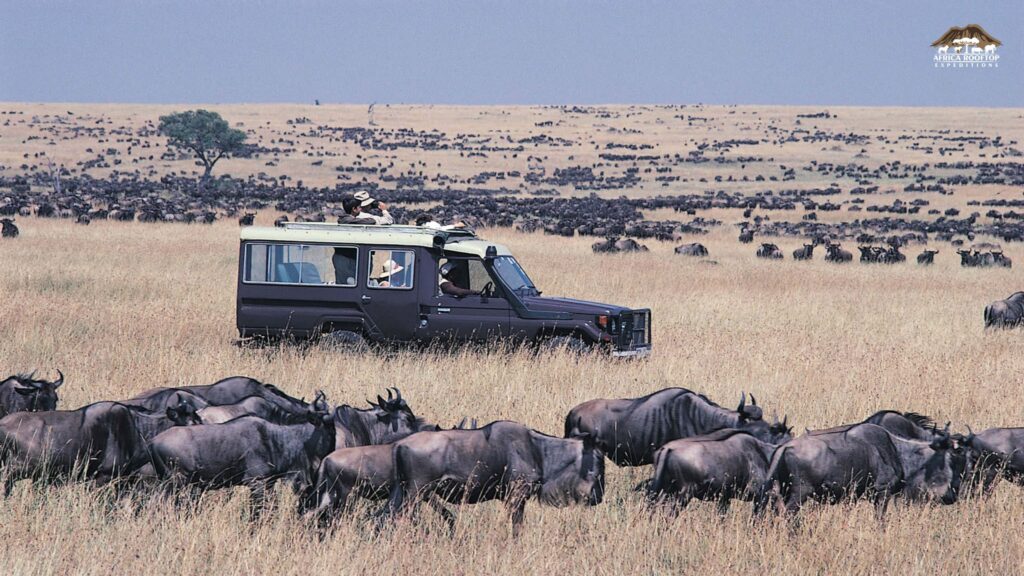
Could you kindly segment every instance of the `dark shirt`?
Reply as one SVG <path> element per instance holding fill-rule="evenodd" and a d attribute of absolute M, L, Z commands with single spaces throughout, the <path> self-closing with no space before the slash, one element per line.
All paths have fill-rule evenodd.
<path fill-rule="evenodd" d="M 377 224 L 376 219 L 365 217 L 360 217 L 349 214 L 346 214 L 339 218 L 338 223 L 341 224 L 375 225 Z"/>

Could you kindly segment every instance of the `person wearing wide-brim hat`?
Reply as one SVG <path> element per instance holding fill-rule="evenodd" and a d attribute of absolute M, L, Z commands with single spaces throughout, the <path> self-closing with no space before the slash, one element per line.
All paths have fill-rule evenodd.
<path fill-rule="evenodd" d="M 379 287 L 392 287 L 391 278 L 397 274 L 405 270 L 405 267 L 399 264 L 392 259 L 388 259 L 382 264 L 380 272 L 372 279 L 376 280 Z M 399 281 L 397 286 L 404 286 L 404 281 Z"/>
<path fill-rule="evenodd" d="M 387 209 L 387 205 L 371 197 L 369 193 L 365 191 L 359 191 L 354 193 L 353 197 L 360 202 L 361 211 L 361 217 L 373 219 L 378 225 L 389 225 L 394 224 L 394 220 Z M 379 209 L 382 214 L 378 216 L 367 211 L 373 209 Z"/>

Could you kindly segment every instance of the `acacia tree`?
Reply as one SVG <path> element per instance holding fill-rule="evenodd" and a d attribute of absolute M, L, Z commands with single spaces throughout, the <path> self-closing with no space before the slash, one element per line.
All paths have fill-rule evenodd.
<path fill-rule="evenodd" d="M 167 138 L 169 147 L 192 151 L 204 167 L 204 172 L 200 183 L 205 183 L 209 178 L 216 161 L 240 149 L 247 136 L 243 131 L 231 128 L 228 124 L 218 113 L 200 109 L 170 114 L 160 117 L 159 132 Z"/>

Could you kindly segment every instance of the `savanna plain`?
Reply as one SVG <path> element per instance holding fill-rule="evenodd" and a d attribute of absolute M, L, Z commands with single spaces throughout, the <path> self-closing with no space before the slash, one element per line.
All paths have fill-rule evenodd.
<path fill-rule="evenodd" d="M 775 239 L 787 255 L 783 262 L 757 260 L 752 245 L 738 244 L 733 226 L 723 226 L 698 239 L 710 249 L 712 262 L 675 256 L 669 243 L 649 242 L 650 252 L 606 255 L 591 253 L 592 238 L 569 238 L 497 228 L 479 230 L 480 236 L 508 245 L 543 292 L 653 309 L 653 352 L 645 361 L 619 361 L 591 355 L 476 349 L 423 353 L 404 349 L 349 353 L 314 346 L 238 347 L 234 313 L 238 244 L 238 223 L 227 217 L 209 226 L 96 221 L 86 228 L 65 220 L 23 217 L 19 239 L 0 242 L 0 372 L 60 368 L 67 376 L 60 404 L 65 410 L 103 399 L 121 399 L 155 386 L 199 385 L 237 374 L 252 376 L 308 399 L 320 388 L 333 403 L 359 404 L 394 385 L 418 414 L 448 427 L 468 416 L 483 422 L 507 418 L 559 436 L 566 411 L 586 399 L 639 396 L 670 385 L 692 388 L 731 408 L 752 391 L 768 416 L 787 417 L 795 432 L 861 420 L 878 409 L 914 410 L 959 429 L 1022 425 L 1021 376 L 1024 372 L 1020 332 L 983 330 L 982 308 L 1021 288 L 1018 269 L 963 269 L 947 243 L 932 267 L 795 262 L 789 256 L 798 238 Z M 401 573 L 406 574 L 579 573 L 1014 574 L 1024 570 L 1024 492 L 1004 482 L 988 498 L 968 497 L 951 507 L 896 504 L 880 523 L 868 502 L 805 507 L 798 527 L 777 518 L 753 525 L 749 503 L 737 503 L 721 518 L 712 504 L 693 504 L 674 519 L 648 510 L 633 487 L 649 476 L 649 468 L 617 468 L 609 463 L 605 502 L 592 508 L 553 509 L 530 503 L 522 536 L 514 540 L 500 503 L 462 507 L 452 536 L 431 510 L 378 531 L 372 517 L 378 505 L 363 503 L 323 538 L 293 513 L 294 496 L 280 491 L 276 510 L 251 523 L 244 491 L 207 493 L 194 508 L 178 508 L 157 496 L 130 503 L 89 485 L 46 486 L 23 481 L 0 506 L 0 567 L 8 574 L 200 574 Z M 1024 264 L 1024 248 L 1006 243 L 1005 254 Z M 278 213 L 264 209 L 256 224 L 269 225 Z"/>

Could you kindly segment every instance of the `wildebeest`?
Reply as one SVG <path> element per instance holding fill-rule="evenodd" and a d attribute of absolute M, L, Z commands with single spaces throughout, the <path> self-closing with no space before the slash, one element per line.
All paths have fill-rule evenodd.
<path fill-rule="evenodd" d="M 250 487 L 254 514 L 259 514 L 266 491 L 279 481 L 287 481 L 303 498 L 303 506 L 311 504 L 315 475 L 321 459 L 334 450 L 335 430 L 330 413 L 311 406 L 307 408 L 305 424 L 276 424 L 255 416 L 244 416 L 224 423 L 175 428 L 163 432 L 152 439 L 150 452 L 155 473 L 173 489 L 189 488 L 200 491 L 236 486 Z"/>
<path fill-rule="evenodd" d="M 1012 260 L 999 251 L 981 252 L 977 250 L 956 250 L 961 257 L 961 267 L 988 267 L 997 266 L 1010 268 L 1012 265 Z"/>
<path fill-rule="evenodd" d="M 763 442 L 744 430 L 724 429 L 705 435 L 675 440 L 665 444 L 655 453 L 653 477 L 647 486 L 647 499 L 653 503 L 668 500 L 673 512 L 686 506 L 692 498 L 708 501 L 717 501 L 720 514 L 727 511 L 731 499 L 752 500 L 766 479 L 770 458 L 777 445 Z"/>
<path fill-rule="evenodd" d="M 611 237 L 601 241 L 593 243 L 591 247 L 593 252 L 598 253 L 612 253 L 617 252 L 616 243 L 618 238 Z"/>
<path fill-rule="evenodd" d="M 885 251 L 883 248 L 872 246 L 857 246 L 861 253 L 860 258 L 860 263 L 876 263 L 881 262 L 881 258 Z"/>
<path fill-rule="evenodd" d="M 17 412 L 55 411 L 59 400 L 57 390 L 64 383 L 64 376 L 58 369 L 58 380 L 50 381 L 34 378 L 35 371 L 29 374 L 15 374 L 0 382 L 0 417 Z"/>
<path fill-rule="evenodd" d="M 345 508 L 351 495 L 372 500 L 381 500 L 389 497 L 393 475 L 392 445 L 388 443 L 344 448 L 336 450 L 323 459 L 317 473 L 316 497 L 318 517 L 322 521 L 326 521 L 330 514 L 336 514 Z M 440 504 L 431 499 L 431 503 L 440 514 L 448 520 L 451 516 L 450 512 Z M 467 423 L 465 417 L 454 429 L 466 429 Z M 469 429 L 478 429 L 477 422 L 474 418 Z M 433 426 L 433 431 L 440 431 L 441 427 Z M 420 431 L 430 430 L 428 426 Z"/>
<path fill-rule="evenodd" d="M 709 253 L 705 246 L 699 243 L 692 243 L 678 246 L 674 250 L 675 254 L 681 255 L 701 257 L 706 257 Z"/>
<path fill-rule="evenodd" d="M 598 253 L 638 252 L 645 252 L 649 249 L 632 238 L 619 239 L 613 237 L 601 242 L 597 242 L 592 245 L 593 252 Z"/>
<path fill-rule="evenodd" d="M 343 405 L 336 408 L 334 414 L 334 420 L 336 428 L 336 448 L 340 448 L 391 443 L 421 430 L 436 430 L 436 426 L 417 417 L 404 399 L 397 388 L 392 388 L 397 395 L 393 396 L 390 388 L 387 392 L 389 397 L 385 399 L 378 395 L 376 403 L 368 401 L 370 409 L 357 409 L 348 405 Z"/>
<path fill-rule="evenodd" d="M 888 249 L 885 249 L 879 254 L 878 261 L 885 264 L 894 264 L 906 262 L 906 256 L 899 251 L 899 247 L 895 245 L 891 245 Z"/>
<path fill-rule="evenodd" d="M 303 401 L 290 396 L 271 384 L 266 384 L 252 378 L 241 376 L 235 376 L 220 380 L 212 384 L 188 386 L 177 388 L 154 388 L 122 402 L 126 404 L 142 406 L 152 410 L 159 410 L 174 402 L 179 391 L 202 399 L 205 403 L 200 406 L 213 405 L 225 405 L 237 403 L 250 396 L 259 396 L 283 409 L 291 411 L 304 411 L 308 405 Z"/>
<path fill-rule="evenodd" d="M 283 215 L 274 220 L 274 227 L 284 227 L 287 222 L 288 224 L 289 220 L 288 215 Z"/>
<path fill-rule="evenodd" d="M 752 230 L 748 229 L 743 229 L 740 233 L 738 239 L 740 243 L 751 243 L 754 238 L 754 234 Z"/>
<path fill-rule="evenodd" d="M 504 500 L 512 523 L 513 536 L 517 536 L 523 521 L 526 502 L 536 495 L 542 503 L 558 507 L 573 504 L 597 505 L 602 501 L 604 485 L 604 455 L 589 436 L 578 438 L 557 438 L 540 433 L 516 422 L 498 421 L 475 430 L 454 430 L 418 433 L 395 443 L 392 454 L 394 469 L 389 505 L 392 514 L 398 514 L 433 496 L 453 504 L 471 504 L 498 499 Z"/>
<path fill-rule="evenodd" d="M 5 472 L 5 494 L 9 494 L 15 482 L 23 478 L 45 478 L 51 480 L 68 480 L 76 477 L 93 480 L 101 484 L 120 476 L 129 474 L 148 460 L 148 441 L 172 426 L 186 426 L 199 423 L 194 405 L 184 399 L 175 405 L 158 412 L 114 402 L 99 402 L 72 411 L 19 412 L 0 419 L 0 461 Z"/>
<path fill-rule="evenodd" d="M 927 250 L 927 249 L 917 256 L 917 263 L 920 265 L 932 265 L 934 262 L 934 256 L 940 252 L 937 250 Z"/>
<path fill-rule="evenodd" d="M 937 428 L 933 420 L 927 416 L 914 412 L 902 412 L 894 410 L 880 410 L 862 421 L 862 423 L 874 424 L 882 427 L 890 433 L 902 438 L 929 441 L 942 434 Z"/>
<path fill-rule="evenodd" d="M 962 441 L 972 450 L 975 478 L 980 479 L 983 492 L 988 493 L 1000 476 L 1018 484 L 1024 485 L 1024 428 L 993 428 L 977 433 L 970 432 Z"/>
<path fill-rule="evenodd" d="M 655 451 L 667 442 L 681 438 L 703 435 L 724 428 L 735 428 L 749 431 L 763 441 L 778 442 L 780 436 L 763 418 L 763 413 L 752 394 L 752 403 L 748 405 L 744 394 L 736 411 L 729 410 L 716 404 L 704 396 L 683 388 L 667 388 L 639 398 L 629 399 L 596 399 L 585 402 L 573 408 L 565 418 L 564 437 L 591 435 L 599 447 L 619 466 L 637 466 L 651 463 Z"/>
<path fill-rule="evenodd" d="M 955 503 L 967 469 L 966 452 L 945 432 L 930 440 L 913 440 L 900 437 L 875 424 L 861 423 L 836 429 L 809 432 L 778 447 L 772 456 L 767 478 L 755 501 L 755 514 L 761 514 L 773 500 L 792 515 L 809 499 L 830 503 L 866 496 L 872 499 L 879 515 L 883 514 L 892 495 L 902 494 L 909 500 L 932 500 L 948 504 Z"/>
<path fill-rule="evenodd" d="M 216 406 L 212 405 L 201 408 L 198 412 L 199 416 L 204 424 L 216 424 L 226 422 L 242 416 L 255 416 L 275 423 L 284 424 L 297 423 L 305 418 L 305 410 L 287 409 L 260 396 L 249 396 L 234 404 Z M 329 409 L 323 392 L 318 392 L 313 403 L 315 409 L 325 412 Z"/>
<path fill-rule="evenodd" d="M 854 256 L 848 251 L 842 249 L 840 244 L 833 243 L 827 245 L 826 250 L 825 261 L 836 263 L 842 263 L 851 262 Z"/>
<path fill-rule="evenodd" d="M 1012 328 L 1024 322 L 1024 292 L 1016 292 L 1005 299 L 993 302 L 984 308 L 984 320 L 986 328 Z"/>
<path fill-rule="evenodd" d="M 240 226 L 251 226 L 253 225 L 256 214 L 251 212 L 247 212 L 240 217 L 238 222 Z"/>
<path fill-rule="evenodd" d="M 2 230 L 0 230 L 0 236 L 7 238 L 16 238 L 19 234 L 19 229 L 14 223 L 14 218 L 0 218 L 0 225 L 2 225 Z"/>
<path fill-rule="evenodd" d="M 772 259 L 783 259 L 783 253 L 779 247 L 773 243 L 762 243 L 756 254 L 757 258 Z"/>
<path fill-rule="evenodd" d="M 992 251 L 991 254 L 993 258 L 993 265 L 1008 268 L 1012 268 L 1012 260 L 1008 257 L 1004 255 L 1002 251 Z"/>
<path fill-rule="evenodd" d="M 814 244 L 804 244 L 804 246 L 793 251 L 793 256 L 794 260 L 808 260 L 813 259 L 813 252 Z"/>

